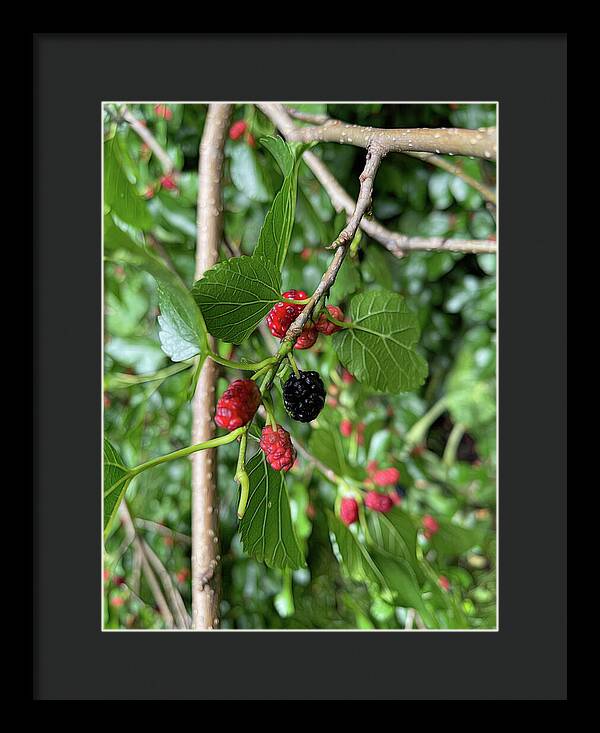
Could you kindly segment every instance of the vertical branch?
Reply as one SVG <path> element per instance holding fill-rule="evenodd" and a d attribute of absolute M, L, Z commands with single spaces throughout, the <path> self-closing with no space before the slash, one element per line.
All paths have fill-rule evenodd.
<path fill-rule="evenodd" d="M 192 516 L 191 520 L 192 538 L 191 569 L 192 597 L 192 629 L 198 630 L 215 628 L 218 624 L 219 593 L 218 554 L 218 508 L 217 504 L 215 450 L 204 450 L 192 455 Z M 222 215 L 221 186 L 223 163 L 223 151 L 228 123 L 232 107 L 224 104 L 210 104 L 200 145 L 197 215 L 196 279 L 201 278 L 204 272 L 216 263 L 222 227 Z M 192 404 L 192 443 L 199 443 L 211 439 L 214 433 L 213 415 L 217 366 L 212 359 L 207 359 L 202 368 Z"/>

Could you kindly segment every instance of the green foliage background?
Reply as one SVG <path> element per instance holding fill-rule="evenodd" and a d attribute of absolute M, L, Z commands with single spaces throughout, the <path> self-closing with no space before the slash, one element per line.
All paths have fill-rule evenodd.
<path fill-rule="evenodd" d="M 345 263 L 329 299 L 347 311 L 351 294 L 383 288 L 400 293 L 418 317 L 422 332 L 418 349 L 429 365 L 429 375 L 419 392 L 387 395 L 343 379 L 333 340 L 321 336 L 314 349 L 297 353 L 301 369 L 318 369 L 330 391 L 329 402 L 318 420 L 318 431 L 294 422 L 292 435 L 335 472 L 362 479 L 368 461 L 399 468 L 404 495 L 401 508 L 418 518 L 430 513 L 440 522 L 440 530 L 428 543 L 419 531 L 417 545 L 433 575 L 420 617 L 431 627 L 495 628 L 496 624 L 496 469 L 495 398 L 496 256 L 414 252 L 399 260 L 363 234 L 358 255 Z M 292 571 L 273 569 L 245 555 L 236 522 L 237 488 L 233 481 L 237 451 L 233 444 L 218 451 L 223 588 L 220 626 L 232 629 L 323 628 L 404 629 L 411 600 L 392 598 L 365 582 L 363 570 L 337 561 L 352 540 L 333 515 L 337 489 L 302 455 L 287 480 L 295 531 L 307 554 L 307 567 Z M 159 295 L 155 281 L 142 267 L 107 259 L 105 265 L 105 431 L 129 466 L 190 444 L 191 420 L 188 393 L 193 372 L 190 361 L 174 365 L 162 351 L 157 320 Z M 128 178 L 140 195 L 133 204 L 136 224 L 147 231 L 156 255 L 175 268 L 188 287 L 193 285 L 198 152 L 207 106 L 171 104 L 172 119 L 159 118 L 153 105 L 130 105 L 131 112 L 143 119 L 176 163 L 178 191 L 158 186 L 161 168 L 127 124 L 118 124 L 107 155 L 119 155 Z M 479 195 L 460 180 L 419 160 L 396 154 L 386 157 L 375 181 L 373 214 L 390 229 L 421 236 L 484 238 L 495 233 L 495 220 Z M 139 475 L 127 489 L 127 500 L 140 531 L 173 576 L 189 609 L 190 463 L 180 459 Z M 258 141 L 253 147 L 244 137 L 226 142 L 223 260 L 232 255 L 226 244 L 251 256 L 267 211 L 284 179 L 272 156 Z M 345 222 L 303 162 L 299 165 L 297 208 L 290 247 L 282 274 L 282 289 L 301 288 L 312 293 L 332 255 L 323 248 L 335 238 Z M 164 626 L 145 582 L 133 593 L 134 557 L 122 527 L 115 522 L 104 545 L 105 628 L 152 629 Z M 309 105 L 349 122 L 384 127 L 478 127 L 496 124 L 494 105 L 333 105 Z M 356 196 L 365 152 L 351 146 L 326 144 L 314 148 L 350 194 Z M 222 356 L 259 361 L 274 352 L 275 341 L 266 342 L 257 330 L 242 346 L 219 344 Z M 276 131 L 252 105 L 236 105 L 233 119 L 245 119 L 255 140 Z M 465 171 L 488 184 L 494 182 L 495 166 L 487 161 L 462 159 Z M 437 603 L 436 576 L 449 579 L 451 603 Z M 114 130 L 119 105 L 105 105 L 105 130 Z M 348 418 L 356 428 L 348 439 L 340 435 L 339 420 Z M 233 373 L 223 369 L 218 391 L 222 392 Z M 275 405 L 278 421 L 290 428 L 281 404 Z M 148 187 L 153 187 L 153 198 L 143 199 Z"/>

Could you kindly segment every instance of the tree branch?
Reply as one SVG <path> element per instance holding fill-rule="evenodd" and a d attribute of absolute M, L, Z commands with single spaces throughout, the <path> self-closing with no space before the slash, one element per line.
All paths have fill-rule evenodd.
<path fill-rule="evenodd" d="M 405 251 L 432 250 L 439 248 L 441 243 L 443 250 L 468 253 L 496 253 L 496 242 L 492 240 L 474 240 L 412 237 L 393 232 L 374 219 L 362 218 L 360 223 L 360 228 L 370 237 L 381 244 L 396 256 L 401 257 Z M 343 211 L 350 217 L 355 208 L 355 203 L 319 157 L 309 150 L 302 155 L 304 161 L 328 194 L 336 211 Z M 261 110 L 275 125 L 287 140 L 292 139 L 295 125 L 283 105 L 271 103 L 258 104 Z"/>
<path fill-rule="evenodd" d="M 192 629 L 212 629 L 218 625 L 219 591 L 219 574 L 214 572 L 218 565 L 218 522 L 215 455 L 215 450 L 204 450 L 192 455 L 192 542 L 191 565 L 192 600 Z M 230 104 L 210 104 L 200 145 L 199 161 L 196 263 L 195 280 L 201 279 L 205 271 L 217 262 L 219 244 L 221 240 L 222 218 L 221 186 L 223 163 L 223 152 L 227 128 L 232 109 Z M 192 442 L 197 443 L 212 439 L 214 432 L 213 418 L 217 372 L 218 367 L 212 359 L 206 359 L 201 371 L 192 405 Z"/>
<path fill-rule="evenodd" d="M 496 205 L 496 195 L 495 191 L 476 179 L 469 175 L 462 169 L 460 165 L 450 163 L 443 158 L 433 154 L 428 153 L 412 152 L 405 151 L 405 154 L 422 160 L 430 164 L 440 168 L 463 180 L 468 185 L 480 193 L 483 198 L 490 203 Z"/>
<path fill-rule="evenodd" d="M 481 128 L 474 130 L 455 128 L 444 128 L 388 129 L 350 124 L 321 115 L 312 115 L 292 110 L 293 116 L 300 120 L 317 123 L 307 127 L 294 127 L 291 139 L 302 142 L 333 142 L 367 148 L 376 142 L 384 152 L 421 152 L 478 157 L 492 160 L 496 159 L 497 144 L 495 128 Z"/>
<path fill-rule="evenodd" d="M 138 119 L 134 115 L 125 105 L 122 114 L 123 119 L 127 122 L 149 148 L 155 154 L 161 165 L 165 174 L 171 173 L 175 167 L 173 162 L 168 154 L 162 147 L 146 126 Z"/>

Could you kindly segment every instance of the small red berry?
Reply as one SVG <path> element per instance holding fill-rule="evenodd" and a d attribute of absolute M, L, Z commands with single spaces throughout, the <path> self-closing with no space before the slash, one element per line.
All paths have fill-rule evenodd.
<path fill-rule="evenodd" d="M 316 342 L 318 337 L 318 333 L 316 329 L 312 326 L 305 326 L 302 332 L 294 344 L 294 348 L 300 350 L 311 348 Z"/>
<path fill-rule="evenodd" d="M 154 107 L 155 114 L 159 117 L 164 119 L 168 121 L 172 119 L 173 113 L 171 109 L 168 105 L 164 104 L 159 104 Z"/>
<path fill-rule="evenodd" d="M 347 526 L 349 526 L 358 520 L 358 514 L 359 510 L 357 501 L 351 497 L 345 497 L 341 499 L 340 510 L 340 517 L 343 523 Z"/>
<path fill-rule="evenodd" d="M 390 491 L 388 495 L 394 505 L 400 505 L 402 501 L 402 500 L 401 496 L 396 492 L 398 491 L 392 490 L 394 491 Z"/>
<path fill-rule="evenodd" d="M 384 513 L 390 511 L 394 505 L 390 497 L 386 494 L 382 494 L 376 491 L 369 491 L 365 498 L 365 505 L 374 511 Z"/>
<path fill-rule="evenodd" d="M 292 467 L 296 459 L 296 452 L 293 446 L 289 433 L 277 424 L 277 430 L 273 430 L 268 424 L 263 428 L 259 445 L 265 454 L 268 462 L 273 469 L 277 471 L 289 471 Z"/>
<path fill-rule="evenodd" d="M 111 598 L 110 603 L 113 607 L 118 608 L 124 605 L 125 601 L 121 596 L 113 596 L 115 597 Z"/>
<path fill-rule="evenodd" d="M 245 138 L 247 143 L 250 147 L 254 147 L 256 146 L 256 142 L 254 137 L 251 133 L 247 133 L 246 138 Z"/>
<path fill-rule="evenodd" d="M 177 184 L 175 176 L 172 174 L 166 174 L 160 178 L 160 182 L 163 187 L 168 190 L 175 191 L 177 190 Z"/>
<path fill-rule="evenodd" d="M 304 308 L 304 305 L 299 305 L 282 302 L 275 305 L 268 313 L 266 319 L 267 324 L 273 336 L 277 338 L 283 338 L 286 334 L 287 330 Z M 282 294 L 282 297 L 293 300 L 305 300 L 308 296 L 303 290 L 290 290 Z"/>
<path fill-rule="evenodd" d="M 242 120 L 238 120 L 232 124 L 229 130 L 229 136 L 231 140 L 237 140 L 243 135 L 247 128 L 246 122 Z"/>
<path fill-rule="evenodd" d="M 307 261 L 311 258 L 313 250 L 311 248 L 305 247 L 300 254 L 300 256 L 302 260 Z"/>
<path fill-rule="evenodd" d="M 435 518 L 430 515 L 425 515 L 422 520 L 423 527 L 427 530 L 431 532 L 432 534 L 436 533 L 439 529 L 439 524 Z"/>
<path fill-rule="evenodd" d="M 110 572 L 108 568 L 105 568 L 103 571 L 103 579 L 106 583 L 107 582 L 110 580 Z"/>
<path fill-rule="evenodd" d="M 367 467 L 367 472 L 371 477 L 378 469 L 379 465 L 378 461 L 374 460 L 372 460 L 368 462 Z"/>
<path fill-rule="evenodd" d="M 176 577 L 178 582 L 180 583 L 184 583 L 188 578 L 190 574 L 190 572 L 188 568 L 183 568 L 178 571 L 177 570 Z"/>
<path fill-rule="evenodd" d="M 144 197 L 148 200 L 152 199 L 155 195 L 155 191 L 153 186 L 149 185 L 150 186 L 147 186 L 144 193 Z"/>
<path fill-rule="evenodd" d="M 382 487 L 391 486 L 398 482 L 400 478 L 400 473 L 397 468 L 389 467 L 391 468 L 382 469 L 375 472 L 372 477 L 375 484 Z"/>
<path fill-rule="evenodd" d="M 342 379 L 344 383 L 349 384 L 353 383 L 354 381 L 354 376 L 346 370 L 344 368 L 342 375 Z"/>
<path fill-rule="evenodd" d="M 444 591 L 448 591 L 450 588 L 450 582 L 447 577 L 446 577 L 442 575 L 438 577 L 438 582 L 440 586 Z"/>
<path fill-rule="evenodd" d="M 343 419 L 340 424 L 340 430 L 341 434 L 345 437 L 350 437 L 353 429 L 353 426 L 350 420 Z"/>
<path fill-rule="evenodd" d="M 221 427 L 230 431 L 245 425 L 251 421 L 261 401 L 260 391 L 255 381 L 238 379 L 230 384 L 217 403 L 215 422 Z"/>
<path fill-rule="evenodd" d="M 321 313 L 315 325 L 317 330 L 325 335 L 329 336 L 341 330 L 341 327 L 329 321 L 325 313 Z M 328 305 L 327 310 L 331 315 L 331 316 L 340 321 L 344 321 L 344 315 L 342 311 L 339 307 L 332 305 Z"/>

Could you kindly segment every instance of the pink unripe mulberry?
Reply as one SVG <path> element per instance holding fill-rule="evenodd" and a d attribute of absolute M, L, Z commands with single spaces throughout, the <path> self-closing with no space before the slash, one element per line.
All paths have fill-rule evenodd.
<path fill-rule="evenodd" d="M 154 110 L 157 116 L 164 119 L 168 121 L 172 119 L 173 113 L 171 109 L 168 105 L 164 104 L 155 105 Z"/>
<path fill-rule="evenodd" d="M 443 576 L 439 576 L 438 581 L 439 586 L 443 589 L 441 590 L 448 591 L 450 588 L 450 582 L 447 577 Z"/>
<path fill-rule="evenodd" d="M 424 534 L 427 539 L 434 535 L 439 529 L 439 524 L 435 518 L 430 515 L 425 515 L 422 520 L 422 524 L 424 528 Z"/>
<path fill-rule="evenodd" d="M 343 523 L 347 526 L 349 526 L 358 520 L 358 502 L 353 498 L 349 497 L 345 497 L 341 500 L 340 509 L 340 517 Z"/>

